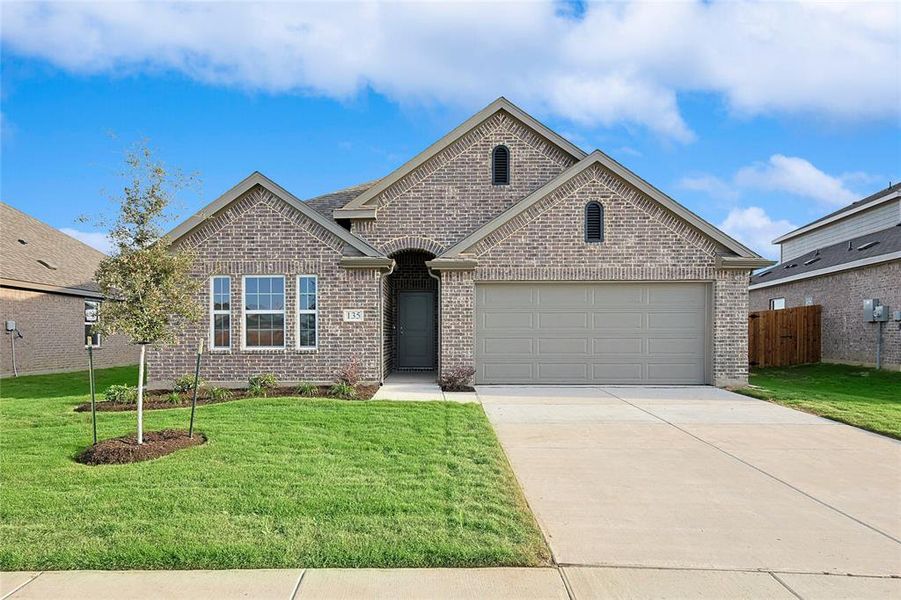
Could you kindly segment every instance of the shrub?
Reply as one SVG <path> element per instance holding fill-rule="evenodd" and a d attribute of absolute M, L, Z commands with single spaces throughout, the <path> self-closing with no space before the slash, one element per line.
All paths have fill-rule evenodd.
<path fill-rule="evenodd" d="M 176 391 L 173 391 L 166 395 L 166 401 L 172 404 L 181 404 L 182 398 L 180 393 Z"/>
<path fill-rule="evenodd" d="M 106 391 L 104 397 L 106 401 L 120 403 L 133 404 L 137 402 L 137 386 L 121 385 L 111 385 Z"/>
<path fill-rule="evenodd" d="M 193 391 L 194 385 L 194 375 L 190 374 L 186 374 L 176 379 L 173 389 L 173 392 L 184 393 Z M 204 388 L 205 383 L 201 377 L 198 382 L 198 388 Z"/>
<path fill-rule="evenodd" d="M 357 356 L 353 356 L 344 366 L 339 369 L 336 375 L 337 381 L 348 385 L 354 388 L 360 381 L 361 377 L 359 360 Z"/>
<path fill-rule="evenodd" d="M 218 402 L 228 400 L 233 397 L 233 393 L 229 389 L 218 387 L 214 387 L 209 390 L 209 395 L 212 400 Z"/>
<path fill-rule="evenodd" d="M 275 375 L 271 373 L 252 375 L 248 381 L 249 394 L 253 396 L 266 397 L 269 390 L 275 388 L 277 385 L 277 379 Z"/>
<path fill-rule="evenodd" d="M 329 394 L 331 397 L 350 400 L 356 398 L 356 388 L 346 382 L 340 381 L 333 384 L 329 389 Z"/>
<path fill-rule="evenodd" d="M 312 383 L 308 382 L 300 382 L 297 386 L 296 390 L 299 396 L 308 397 L 316 396 L 318 393 L 318 386 Z"/>
<path fill-rule="evenodd" d="M 444 391 L 466 391 L 469 386 L 475 371 L 472 367 L 467 366 L 465 367 L 455 367 L 447 372 L 439 378 L 439 383 Z"/>

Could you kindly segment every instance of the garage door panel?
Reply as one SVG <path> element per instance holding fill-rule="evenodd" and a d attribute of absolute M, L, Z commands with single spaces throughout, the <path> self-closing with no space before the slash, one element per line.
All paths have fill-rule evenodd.
<path fill-rule="evenodd" d="M 616 337 L 595 337 L 592 341 L 592 353 L 596 355 L 605 355 L 614 356 L 626 354 L 641 354 L 643 351 L 643 338 L 639 337 L 630 338 Z"/>
<path fill-rule="evenodd" d="M 538 328 L 542 330 L 572 329 L 585 330 L 588 326 L 589 320 L 589 316 L 587 312 L 545 312 L 543 311 L 538 313 Z"/>
<path fill-rule="evenodd" d="M 476 303 L 476 382 L 481 383 L 653 383 L 694 384 L 706 382 L 709 318 L 709 287 L 702 283 L 567 283 L 501 284 L 477 284 Z"/>
<path fill-rule="evenodd" d="M 640 330 L 643 325 L 644 315 L 639 312 L 626 312 L 604 311 L 602 312 L 596 312 L 592 314 L 592 324 L 595 329 L 633 329 Z"/>

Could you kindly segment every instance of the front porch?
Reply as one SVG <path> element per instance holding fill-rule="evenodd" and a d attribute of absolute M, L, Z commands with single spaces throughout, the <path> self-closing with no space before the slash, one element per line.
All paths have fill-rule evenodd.
<path fill-rule="evenodd" d="M 384 375 L 397 382 L 403 381 L 403 377 L 393 378 L 392 374 L 416 375 L 409 380 L 419 382 L 428 381 L 437 389 L 439 398 L 441 393 L 435 384 L 439 362 L 439 299 L 440 289 L 438 276 L 431 274 L 425 262 L 434 258 L 433 254 L 420 250 L 404 250 L 391 255 L 396 264 L 392 272 L 385 277 L 383 320 L 384 344 L 384 358 L 383 365 Z"/>

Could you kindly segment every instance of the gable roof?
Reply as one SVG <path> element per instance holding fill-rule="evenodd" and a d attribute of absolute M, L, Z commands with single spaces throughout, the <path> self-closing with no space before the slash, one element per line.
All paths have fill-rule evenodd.
<path fill-rule="evenodd" d="M 773 262 L 765 259 L 692 212 L 601 151 L 597 149 L 589 155 L 534 192 L 479 228 L 471 234 L 447 250 L 442 256 L 449 258 L 457 257 L 464 253 L 493 232 L 592 165 L 599 164 L 661 204 L 665 208 L 678 216 L 730 250 L 740 257 L 759 260 L 758 266 L 769 266 Z"/>
<path fill-rule="evenodd" d="M 505 111 L 537 132 L 546 139 L 577 160 L 581 160 L 586 156 L 585 152 L 526 113 L 504 97 L 500 97 L 411 159 L 393 172 L 356 197 L 334 213 L 335 218 L 362 218 L 374 216 L 374 210 L 370 205 L 377 196 L 402 178 L 410 173 L 498 112 Z"/>
<path fill-rule="evenodd" d="M 169 236 L 173 242 L 183 237 L 200 225 L 208 218 L 222 210 L 256 185 L 266 188 L 303 214 L 358 251 L 364 256 L 382 256 L 380 252 L 361 239 L 339 225 L 332 219 L 325 216 L 256 170 L 249 176 L 169 232 Z"/>
<path fill-rule="evenodd" d="M 377 179 L 341 189 L 308 199 L 303 201 L 308 205 L 327 218 L 332 219 L 334 210 L 341 208 L 358 196 L 366 191 L 376 184 L 379 180 Z"/>
<path fill-rule="evenodd" d="M 793 258 L 752 276 L 750 282 L 751 289 L 761 288 L 797 280 L 810 278 L 842 270 L 846 270 L 887 261 L 901 259 L 901 223 L 882 230 L 830 245 Z"/>
<path fill-rule="evenodd" d="M 0 281 L 3 285 L 25 289 L 101 297 L 97 284 L 93 282 L 95 273 L 105 255 L 99 251 L 49 225 L 38 220 L 0 201 L 0 221 L 3 231 L 0 241 Z"/>
<path fill-rule="evenodd" d="M 783 242 L 831 223 L 897 198 L 901 197 L 901 183 L 897 183 L 837 210 L 783 235 L 773 240 L 774 245 Z"/>

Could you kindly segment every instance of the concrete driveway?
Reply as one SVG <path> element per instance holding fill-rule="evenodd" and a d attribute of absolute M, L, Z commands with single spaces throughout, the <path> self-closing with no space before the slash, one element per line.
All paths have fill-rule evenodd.
<path fill-rule="evenodd" d="M 477 392 L 575 597 L 617 596 L 616 590 L 656 597 L 664 588 L 676 597 L 771 597 L 793 593 L 801 597 L 901 597 L 901 569 L 901 444 L 893 440 L 776 405 L 713 388 L 481 386 Z"/>

